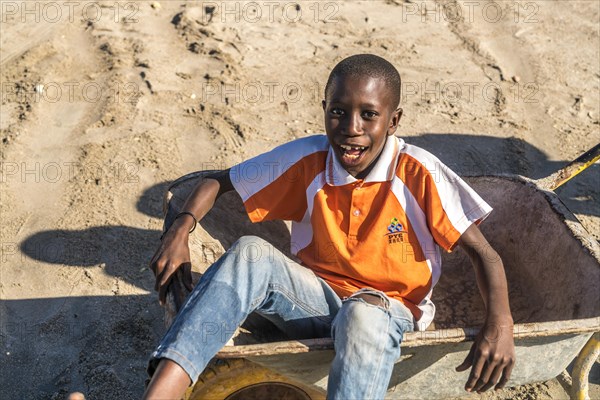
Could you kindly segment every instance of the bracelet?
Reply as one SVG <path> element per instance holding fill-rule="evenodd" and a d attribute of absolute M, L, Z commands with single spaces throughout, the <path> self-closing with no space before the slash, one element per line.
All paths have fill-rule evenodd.
<path fill-rule="evenodd" d="M 190 212 L 186 211 L 182 211 L 176 215 L 173 221 L 174 221 L 178 218 L 184 215 L 188 215 L 192 217 L 194 221 L 194 225 L 193 226 L 190 230 L 189 233 L 192 233 L 196 228 L 198 221 L 196 217 Z"/>

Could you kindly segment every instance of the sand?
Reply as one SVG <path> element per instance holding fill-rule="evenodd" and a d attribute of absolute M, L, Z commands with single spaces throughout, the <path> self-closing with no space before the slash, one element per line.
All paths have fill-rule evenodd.
<path fill-rule="evenodd" d="M 600 141 L 600 3 L 595 1 L 463 2 L 390 1 L 273 3 L 199 2 L 2 2 L 0 27 L 1 133 L 1 310 L 0 398 L 63 399 L 73 392 L 81 392 L 89 399 L 137 399 L 143 391 L 146 359 L 165 331 L 148 263 L 158 243 L 161 229 L 161 196 L 169 181 L 194 170 L 224 168 L 292 139 L 322 132 L 322 91 L 329 69 L 347 55 L 366 52 L 382 55 L 396 65 L 403 76 L 403 117 L 397 135 L 432 151 L 460 174 L 516 173 L 536 179 L 547 175 Z M 556 191 L 591 234 L 600 239 L 600 182 L 598 164 Z M 567 396 L 557 380 L 498 393 L 495 398 L 558 399 Z"/>

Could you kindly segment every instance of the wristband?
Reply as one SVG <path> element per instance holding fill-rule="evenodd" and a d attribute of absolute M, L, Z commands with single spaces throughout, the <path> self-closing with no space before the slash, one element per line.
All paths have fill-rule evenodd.
<path fill-rule="evenodd" d="M 188 215 L 192 217 L 194 221 L 194 225 L 193 226 L 190 230 L 189 233 L 192 233 L 196 228 L 198 221 L 194 215 L 190 212 L 186 211 L 182 211 L 175 216 L 174 221 L 178 218 L 185 215 Z"/>

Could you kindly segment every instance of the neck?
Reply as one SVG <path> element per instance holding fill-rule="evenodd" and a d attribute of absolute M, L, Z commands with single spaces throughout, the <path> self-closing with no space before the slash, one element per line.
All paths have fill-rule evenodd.
<path fill-rule="evenodd" d="M 387 139 L 388 137 L 386 135 L 386 139 L 380 151 L 376 157 L 366 169 L 353 176 L 357 179 L 365 179 L 374 167 L 378 161 L 387 143 Z"/>

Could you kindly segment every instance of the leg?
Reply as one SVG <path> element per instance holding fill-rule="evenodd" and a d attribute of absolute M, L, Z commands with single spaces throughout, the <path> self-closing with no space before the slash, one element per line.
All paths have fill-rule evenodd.
<path fill-rule="evenodd" d="M 186 372 L 176 363 L 164 357 L 159 363 L 154 374 L 153 378 L 149 384 L 143 396 L 144 400 L 180 399 L 182 395 L 191 383 L 190 379 Z"/>
<path fill-rule="evenodd" d="M 148 373 L 153 374 L 159 359 L 170 359 L 186 372 L 190 381 L 194 382 L 210 360 L 227 342 L 251 312 L 256 311 L 268 318 L 278 326 L 297 337 L 328 336 L 332 319 L 342 303 L 329 286 L 307 269 L 289 259 L 264 240 L 254 236 L 244 236 L 237 241 L 219 260 L 208 269 L 184 305 L 152 357 Z M 154 376 L 150 385 L 159 377 Z"/>
<path fill-rule="evenodd" d="M 397 300 L 391 300 L 381 292 L 371 289 L 362 289 L 345 300 L 333 323 L 332 332 L 336 354 L 330 370 L 328 385 L 328 399 L 383 399 L 386 393 L 394 364 L 400 355 L 400 345 L 404 332 L 413 330 L 413 317 L 409 310 Z M 374 294 L 380 299 L 381 305 L 370 304 Z"/>

